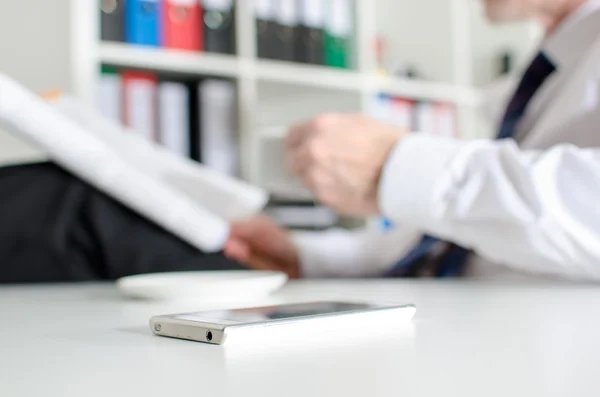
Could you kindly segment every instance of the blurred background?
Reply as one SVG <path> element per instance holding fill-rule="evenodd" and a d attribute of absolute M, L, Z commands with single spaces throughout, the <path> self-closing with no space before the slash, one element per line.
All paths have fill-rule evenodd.
<path fill-rule="evenodd" d="M 528 24 L 493 26 L 486 21 L 481 0 L 51 0 L 3 0 L 0 13 L 0 71 L 39 93 L 57 90 L 73 94 L 109 118 L 130 127 L 132 131 L 219 171 L 236 176 L 268 189 L 272 196 L 270 213 L 286 226 L 304 229 L 323 229 L 346 222 L 326 209 L 320 208 L 293 178 L 285 172 L 281 141 L 289 125 L 327 111 L 363 112 L 384 121 L 414 130 L 470 138 L 491 136 L 491 123 L 480 116 L 484 95 L 491 85 L 521 68 L 533 53 L 541 36 L 536 26 Z M 35 149 L 0 130 L 0 157 L 13 158 L 35 154 Z"/>

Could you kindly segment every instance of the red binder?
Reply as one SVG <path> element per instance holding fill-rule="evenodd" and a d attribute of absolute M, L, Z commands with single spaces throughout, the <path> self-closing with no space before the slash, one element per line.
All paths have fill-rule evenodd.
<path fill-rule="evenodd" d="M 203 29 L 201 0 L 163 0 L 163 41 L 163 47 L 175 49 L 194 51 L 203 51 Z"/>

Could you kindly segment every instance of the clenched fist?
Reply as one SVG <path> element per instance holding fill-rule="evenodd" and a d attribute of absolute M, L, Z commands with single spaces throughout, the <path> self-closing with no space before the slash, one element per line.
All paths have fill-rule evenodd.
<path fill-rule="evenodd" d="M 363 115 L 325 114 L 305 123 L 292 127 L 286 139 L 289 167 L 313 193 L 320 202 L 345 215 L 368 216 L 379 214 L 378 197 L 378 186 L 381 173 L 387 158 L 398 141 L 409 133 L 393 126 L 380 123 Z"/>

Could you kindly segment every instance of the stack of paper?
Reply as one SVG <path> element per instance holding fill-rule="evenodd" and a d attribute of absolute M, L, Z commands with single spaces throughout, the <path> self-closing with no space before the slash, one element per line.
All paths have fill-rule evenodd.
<path fill-rule="evenodd" d="M 10 131 L 36 144 L 61 166 L 135 211 L 200 249 L 209 252 L 219 251 L 229 236 L 229 220 L 247 217 L 261 210 L 267 202 L 267 194 L 262 190 L 204 167 L 197 163 L 172 153 L 115 123 L 104 118 L 94 111 L 71 98 L 63 96 L 51 103 L 47 103 L 6 76 L 0 75 L 0 123 Z"/>

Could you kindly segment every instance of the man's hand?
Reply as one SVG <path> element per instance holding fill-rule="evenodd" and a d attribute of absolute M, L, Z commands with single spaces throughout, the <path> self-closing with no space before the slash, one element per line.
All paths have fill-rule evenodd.
<path fill-rule="evenodd" d="M 302 180 L 320 202 L 345 215 L 368 216 L 380 214 L 378 202 L 378 186 L 381 172 L 387 158 L 398 141 L 409 133 L 401 129 L 378 122 L 361 115 L 326 114 L 318 117 L 311 121 L 293 127 L 287 137 L 286 144 L 290 169 Z"/>
<path fill-rule="evenodd" d="M 288 232 L 274 223 L 271 219 L 263 215 L 248 220 L 237 222 L 232 225 L 231 234 L 224 251 L 226 256 L 256 270 L 275 270 L 287 273 L 290 278 L 300 278 L 300 269 L 298 252 L 291 239 Z"/>

